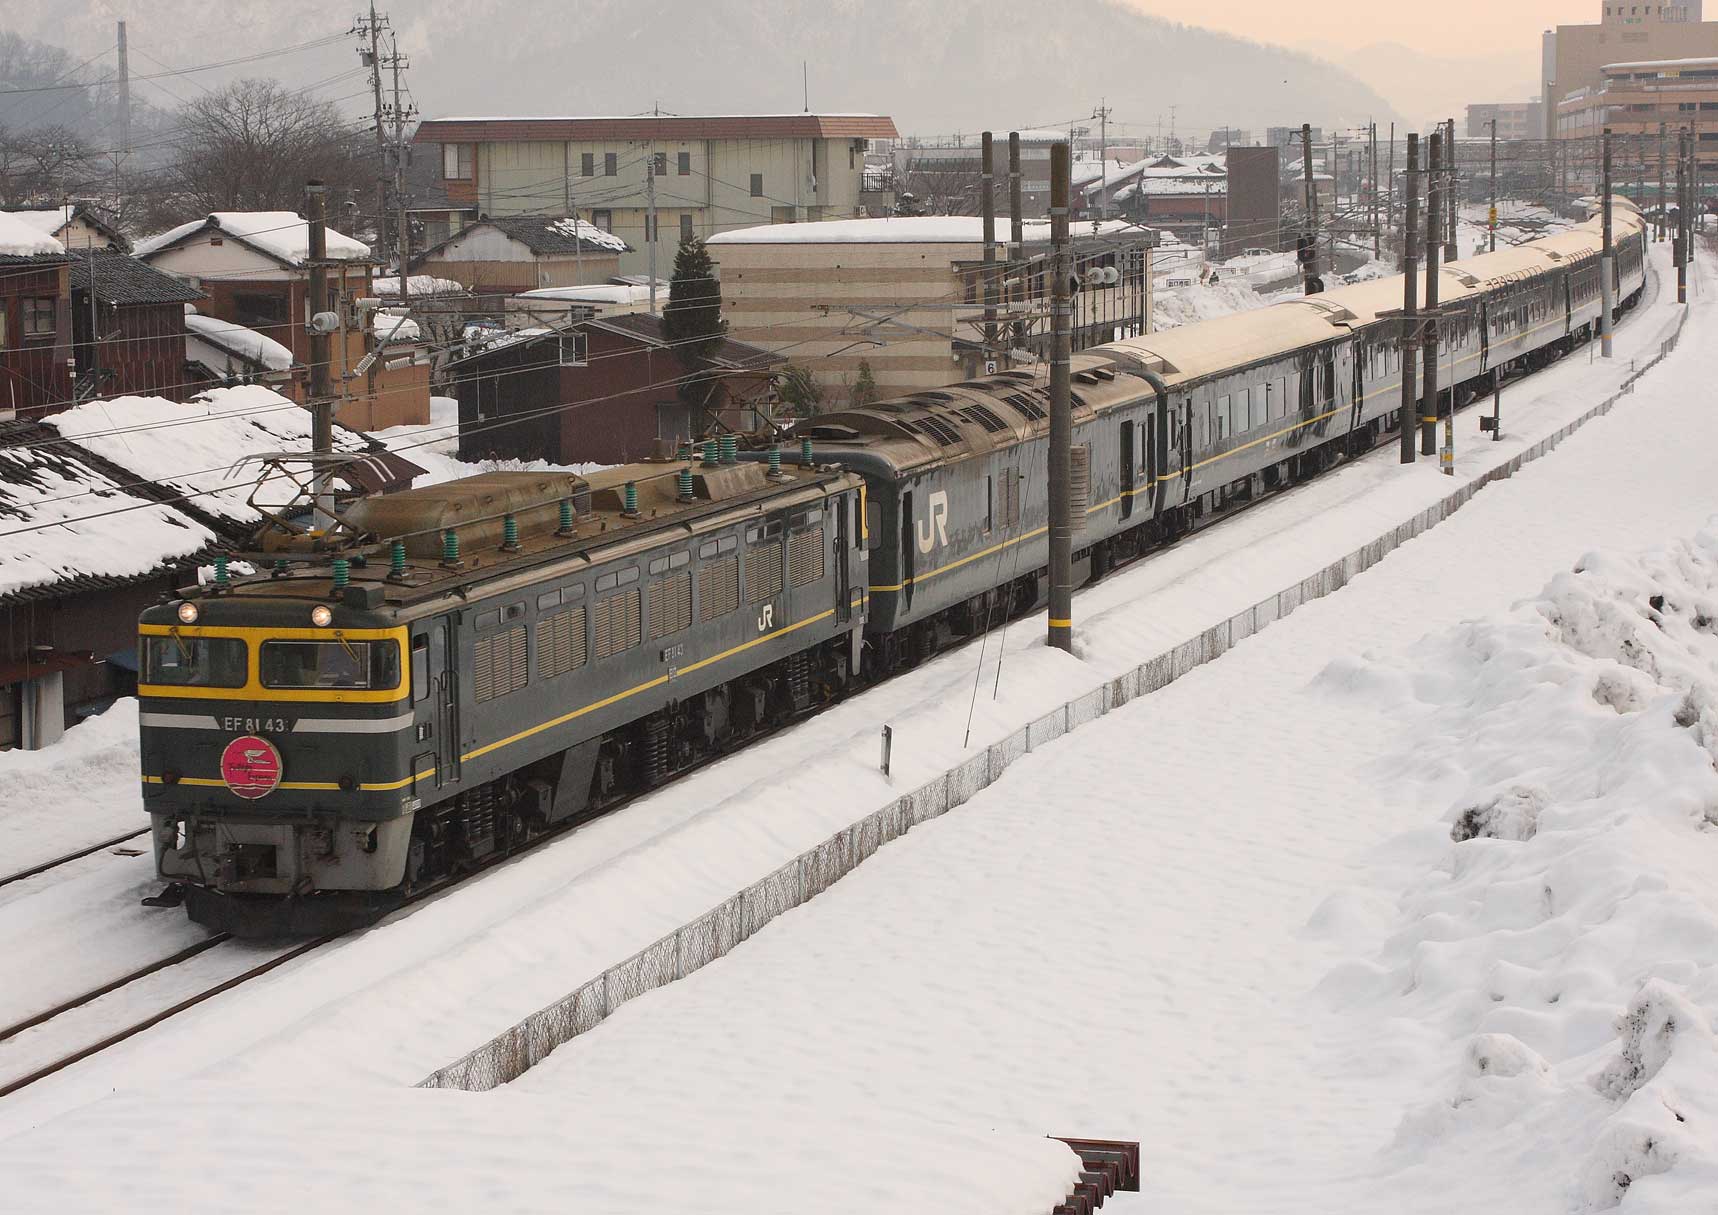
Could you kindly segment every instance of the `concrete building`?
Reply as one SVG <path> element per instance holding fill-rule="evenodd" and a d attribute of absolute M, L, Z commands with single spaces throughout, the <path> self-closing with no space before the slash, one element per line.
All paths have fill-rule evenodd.
<path fill-rule="evenodd" d="M 1543 102 L 1539 100 L 1522 102 L 1478 103 L 1466 106 L 1466 136 L 1473 138 L 1490 138 L 1491 124 L 1495 120 L 1497 140 L 1503 141 L 1539 138 L 1543 129 Z"/>
<path fill-rule="evenodd" d="M 1718 56 L 1718 22 L 1704 23 L 1702 0 L 1680 0 L 1676 3 L 1623 3 L 1601 0 L 1598 24 L 1560 26 L 1543 34 L 1541 72 L 1546 95 L 1555 109 L 1575 94 L 1596 92 L 1603 87 L 1603 67 L 1615 63 L 1666 60 L 1677 58 Z"/>
<path fill-rule="evenodd" d="M 981 181 L 982 135 L 976 134 L 903 139 L 892 148 L 896 189 L 912 193 L 922 209 L 935 214 L 979 215 L 982 204 L 979 192 Z M 1048 215 L 1051 149 L 1055 144 L 1070 142 L 1067 130 L 1020 130 L 1023 216 L 1035 218 Z M 993 132 L 995 166 L 999 175 L 998 212 L 1006 217 L 1008 204 L 1007 179 L 1009 132 Z"/>
<path fill-rule="evenodd" d="M 1298 151 L 1303 143 L 1301 127 L 1266 127 L 1265 146 L 1276 148 L 1288 148 Z M 1324 134 L 1321 128 L 1313 127 L 1311 131 L 1311 137 L 1316 151 L 1317 146 L 1325 142 Z"/>
<path fill-rule="evenodd" d="M 829 405 L 846 404 L 865 362 L 884 396 L 941 386 L 983 373 L 1008 348 L 1022 348 L 1035 358 L 1048 357 L 1048 222 L 1032 222 L 1025 226 L 1027 270 L 1000 292 L 998 347 L 986 354 L 982 321 L 982 223 L 973 216 L 872 219 L 755 228 L 725 233 L 710 240 L 710 252 L 718 264 L 729 336 L 783 353 L 812 374 Z M 1150 248 L 1156 237 L 1135 224 L 1112 220 L 1094 232 L 1082 221 L 1076 234 L 1075 349 L 1143 331 L 1150 314 Z M 1023 331 L 1017 339 L 1009 330 L 1016 320 Z M 998 235 L 1006 241 L 1009 225 L 1001 223 Z"/>
<path fill-rule="evenodd" d="M 1564 141 L 1585 141 L 1569 145 L 1569 171 L 1583 188 L 1595 180 L 1594 139 L 1608 126 L 1613 134 L 1613 181 L 1625 187 L 1650 175 L 1656 193 L 1659 126 L 1664 123 L 1674 141 L 1674 133 L 1685 126 L 1694 133 L 1698 171 L 1704 176 L 1718 170 L 1718 56 L 1708 58 L 1616 63 L 1602 67 L 1600 88 L 1581 91 L 1557 106 L 1557 136 Z"/>
<path fill-rule="evenodd" d="M 865 153 L 870 140 L 898 137 L 892 120 L 878 115 L 804 114 L 788 115 L 434 119 L 420 125 L 414 137 L 417 144 L 438 146 L 445 194 L 452 205 L 473 207 L 481 218 L 520 215 L 577 216 L 625 239 L 631 250 L 620 259 L 626 273 L 647 272 L 653 248 L 658 275 L 667 277 L 679 242 L 688 235 L 707 239 L 719 233 L 762 223 L 803 222 L 859 215 Z M 647 231 L 650 191 L 655 195 L 656 229 Z"/>

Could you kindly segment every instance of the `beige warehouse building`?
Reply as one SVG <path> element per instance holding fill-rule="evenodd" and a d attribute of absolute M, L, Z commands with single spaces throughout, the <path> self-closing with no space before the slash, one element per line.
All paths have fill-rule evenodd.
<path fill-rule="evenodd" d="M 978 217 L 942 216 L 834 221 L 757 227 L 721 233 L 708 241 L 722 283 L 723 311 L 731 336 L 779 354 L 813 374 L 830 406 L 845 404 L 865 362 L 884 397 L 943 386 L 1022 359 L 1008 354 L 1010 346 L 1047 358 L 1049 339 L 1048 223 L 1025 224 L 1024 270 L 999 287 L 999 338 L 987 351 L 984 338 L 982 221 Z M 1151 311 L 1150 251 L 1156 234 L 1131 223 L 1112 221 L 1103 225 L 1075 224 L 1078 289 L 1075 296 L 1075 349 L 1144 331 Z M 1007 239 L 1007 221 L 998 224 L 998 235 Z"/>

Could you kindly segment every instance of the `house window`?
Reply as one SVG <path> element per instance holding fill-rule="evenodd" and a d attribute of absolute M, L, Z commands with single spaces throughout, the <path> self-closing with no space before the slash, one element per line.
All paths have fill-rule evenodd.
<path fill-rule="evenodd" d="M 603 232 L 612 232 L 613 226 L 612 211 L 607 209 L 597 209 L 592 211 L 591 223 Z"/>
<path fill-rule="evenodd" d="M 595 158 L 594 153 L 589 152 L 581 153 L 581 176 L 588 177 L 594 176 L 594 166 Z"/>
<path fill-rule="evenodd" d="M 764 197 L 763 176 L 761 173 L 754 173 L 750 175 L 750 195 L 753 197 Z"/>
<path fill-rule="evenodd" d="M 604 155 L 604 175 L 612 177 L 617 175 L 618 168 L 617 163 L 617 153 L 613 152 L 606 152 Z"/>
<path fill-rule="evenodd" d="M 53 336 L 57 330 L 57 311 L 56 300 L 51 297 L 25 298 L 22 302 L 23 334 L 25 338 Z"/>
<path fill-rule="evenodd" d="M 652 159 L 653 172 L 655 176 L 662 177 L 667 175 L 667 152 L 654 152 Z"/>
<path fill-rule="evenodd" d="M 563 366 L 585 366 L 588 362 L 588 334 L 580 330 L 561 335 L 559 342 L 559 363 Z"/>
<path fill-rule="evenodd" d="M 443 144 L 443 179 L 448 180 L 466 181 L 471 180 L 473 173 L 472 144 Z"/>
<path fill-rule="evenodd" d="M 691 174 L 691 156 L 689 151 L 682 151 L 677 154 L 677 169 L 678 175 L 685 176 Z"/>
<path fill-rule="evenodd" d="M 288 320 L 288 300 L 284 293 L 254 293 L 234 293 L 233 302 L 236 323 L 249 328 L 264 328 L 284 326 Z"/>
<path fill-rule="evenodd" d="M 694 232 L 693 217 L 691 213 L 680 213 L 680 239 L 682 243 L 690 241 L 694 238 Z"/>

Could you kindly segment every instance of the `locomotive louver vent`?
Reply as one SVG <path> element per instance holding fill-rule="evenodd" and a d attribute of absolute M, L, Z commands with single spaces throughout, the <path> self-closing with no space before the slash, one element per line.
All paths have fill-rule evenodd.
<path fill-rule="evenodd" d="M 1090 502 L 1090 444 L 1074 445 L 1070 452 L 1070 472 L 1071 524 L 1075 532 L 1084 531 Z"/>
<path fill-rule="evenodd" d="M 474 646 L 474 694 L 479 704 L 525 687 L 528 672 L 526 627 L 520 625 L 477 640 Z"/>
<path fill-rule="evenodd" d="M 748 601 L 754 603 L 765 601 L 779 594 L 782 588 L 782 553 L 779 541 L 773 541 L 748 549 L 745 556 L 745 567 Z"/>
<path fill-rule="evenodd" d="M 706 561 L 700 568 L 699 581 L 700 619 L 708 621 L 736 610 L 739 604 L 738 559 L 731 556 L 717 561 Z"/>
<path fill-rule="evenodd" d="M 586 661 L 586 614 L 584 605 L 541 619 L 537 629 L 537 643 L 539 675 L 543 678 L 554 677 L 582 667 Z"/>
<path fill-rule="evenodd" d="M 649 609 L 652 639 L 659 639 L 686 629 L 691 624 L 691 574 L 683 571 L 652 583 L 650 587 Z"/>
<path fill-rule="evenodd" d="M 594 606 L 594 622 L 595 657 L 601 659 L 635 647 L 640 640 L 640 591 L 635 588 L 597 602 Z"/>
<path fill-rule="evenodd" d="M 791 585 L 797 587 L 821 580 L 824 575 L 823 527 L 817 527 L 794 533 L 789 539 L 789 575 Z"/>

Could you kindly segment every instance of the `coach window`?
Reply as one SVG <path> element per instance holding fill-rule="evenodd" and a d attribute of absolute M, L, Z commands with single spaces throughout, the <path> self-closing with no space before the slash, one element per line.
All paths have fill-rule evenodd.
<path fill-rule="evenodd" d="M 1251 394 L 1251 403 L 1249 415 L 1249 428 L 1261 428 L 1268 419 L 1269 402 L 1271 385 L 1268 381 L 1263 388 L 1255 391 Z"/>
<path fill-rule="evenodd" d="M 1234 395 L 1230 418 L 1230 433 L 1235 436 L 1247 429 L 1252 391 L 1251 387 L 1245 387 L 1238 390 Z"/>
<path fill-rule="evenodd" d="M 1229 416 L 1231 405 L 1231 395 L 1225 394 L 1217 399 L 1215 411 L 1216 422 L 1214 436 L 1215 440 L 1220 441 L 1227 437 L 1229 433 Z"/>

